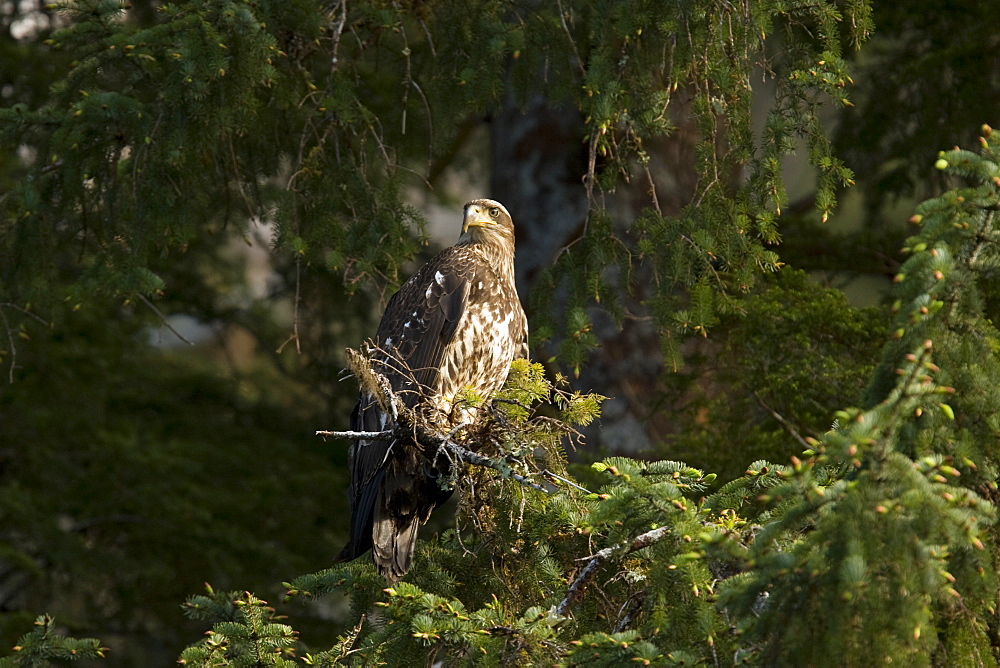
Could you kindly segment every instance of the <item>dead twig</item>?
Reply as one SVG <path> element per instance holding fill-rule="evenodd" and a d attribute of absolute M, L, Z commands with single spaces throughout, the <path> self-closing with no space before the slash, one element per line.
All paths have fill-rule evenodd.
<path fill-rule="evenodd" d="M 289 342 L 294 341 L 297 353 L 301 355 L 301 341 L 299 333 L 299 321 L 301 298 L 301 256 L 296 257 L 296 269 L 295 292 L 293 304 L 293 330 L 291 335 L 277 348 L 276 353 L 280 355 L 282 351 Z"/>
<path fill-rule="evenodd" d="M 593 493 L 586 488 L 564 477 L 558 475 L 545 468 L 541 473 L 544 477 L 556 480 L 563 483 L 571 486 L 588 494 Z"/>
<path fill-rule="evenodd" d="M 185 337 L 168 322 L 167 318 L 148 298 L 141 294 L 137 297 L 160 318 L 162 324 L 180 340 L 189 345 L 194 346 L 195 344 Z"/>
<path fill-rule="evenodd" d="M 387 441 L 392 439 L 394 433 L 393 430 L 387 430 L 375 432 L 373 431 L 338 431 L 316 430 L 315 435 L 324 437 L 339 438 L 354 440 L 380 440 Z"/>
<path fill-rule="evenodd" d="M 757 391 L 753 391 L 752 394 L 760 406 L 766 411 L 780 424 L 783 429 L 806 449 L 810 449 L 811 447 L 802 436 L 793 424 L 780 414 L 776 410 L 766 403 L 762 397 Z"/>
<path fill-rule="evenodd" d="M 639 535 L 629 543 L 620 543 L 614 546 L 603 549 L 591 556 L 589 561 L 570 586 L 565 597 L 555 609 L 555 615 L 566 616 L 571 609 L 582 597 L 585 589 L 590 580 L 602 564 L 617 553 L 627 554 L 652 545 L 665 538 L 671 532 L 671 527 L 664 526 Z"/>

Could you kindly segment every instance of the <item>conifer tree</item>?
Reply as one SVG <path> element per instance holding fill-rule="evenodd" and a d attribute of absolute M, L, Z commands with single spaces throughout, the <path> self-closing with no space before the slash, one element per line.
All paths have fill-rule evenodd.
<path fill-rule="evenodd" d="M 358 621 L 349 643 L 312 656 L 319 662 L 443 661 L 447 664 L 506 665 L 514 662 L 616 665 L 628 660 L 648 665 L 750 663 L 759 665 L 850 664 L 890 661 L 921 665 L 994 665 L 993 638 L 996 631 L 995 490 L 989 453 L 964 446 L 977 419 L 994 416 L 996 407 L 979 414 L 985 394 L 963 386 L 962 378 L 992 364 L 992 353 L 969 349 L 969 339 L 948 334 L 958 323 L 978 346 L 996 339 L 981 298 L 994 271 L 994 214 L 1000 191 L 1000 164 L 988 141 L 993 131 L 984 127 L 982 154 L 956 150 L 942 154 L 938 164 L 972 182 L 921 205 L 913 221 L 922 228 L 906 245 L 912 256 L 898 280 L 897 329 L 886 340 L 883 365 L 873 373 L 869 407 L 840 410 L 833 428 L 819 438 L 807 437 L 810 449 L 787 464 L 752 462 L 745 475 L 702 497 L 713 476 L 674 461 L 643 462 L 617 457 L 593 464 L 592 492 L 568 480 L 562 470 L 550 479 L 560 482 L 546 493 L 495 475 L 476 476 L 476 503 L 463 514 L 476 530 L 457 530 L 420 545 L 412 577 L 378 594 L 379 581 L 372 565 L 357 562 L 297 579 L 288 586 L 292 598 L 310 598 L 340 591 L 350 594 Z M 537 368 L 521 361 L 503 398 L 522 404 L 550 393 Z M 505 417 L 494 429 L 515 431 L 517 444 L 531 443 L 539 422 L 520 411 L 512 425 Z M 520 467 L 534 464 L 507 456 Z"/>

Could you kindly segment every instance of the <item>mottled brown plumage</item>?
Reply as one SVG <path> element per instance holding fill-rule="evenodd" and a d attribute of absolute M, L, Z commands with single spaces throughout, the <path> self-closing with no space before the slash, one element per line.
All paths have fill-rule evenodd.
<path fill-rule="evenodd" d="M 463 231 L 456 245 L 442 251 L 409 279 L 389 301 L 375 339 L 373 369 L 386 376 L 392 388 L 405 404 L 444 429 L 465 417 L 452 414 L 455 396 L 467 390 L 485 398 L 493 394 L 504 384 L 512 360 L 527 356 L 527 322 L 514 285 L 514 228 L 509 212 L 498 202 L 480 198 L 465 205 Z M 436 480 L 443 472 L 425 458 L 411 439 L 389 441 L 358 441 L 350 450 L 352 525 L 350 539 L 337 560 L 352 560 L 371 548 L 376 567 L 392 583 L 408 572 L 418 529 L 450 494 L 441 490 Z M 363 391 L 351 417 L 352 430 L 381 431 L 395 426 L 372 396 Z"/>

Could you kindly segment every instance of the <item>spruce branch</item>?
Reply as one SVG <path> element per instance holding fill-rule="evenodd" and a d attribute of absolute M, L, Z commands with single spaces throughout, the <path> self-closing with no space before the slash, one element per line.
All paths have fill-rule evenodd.
<path fill-rule="evenodd" d="M 68 661 L 86 659 L 92 660 L 105 658 L 108 648 L 101 645 L 100 640 L 93 638 L 78 639 L 61 635 L 55 629 L 55 618 L 46 614 L 36 618 L 33 630 L 21 636 L 16 646 L 12 647 L 14 654 L 3 661 L 3 665 L 19 665 L 23 666 L 50 665 L 51 660 Z"/>

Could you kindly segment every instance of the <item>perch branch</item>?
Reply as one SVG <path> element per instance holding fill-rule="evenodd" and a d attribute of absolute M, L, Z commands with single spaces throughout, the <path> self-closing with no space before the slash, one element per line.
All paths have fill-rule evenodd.
<path fill-rule="evenodd" d="M 354 440 L 380 440 L 387 441 L 392 439 L 393 434 L 393 430 L 376 431 L 338 431 L 316 430 L 315 435 L 325 437 L 340 438 Z"/>
<path fill-rule="evenodd" d="M 443 449 L 448 455 L 469 464 L 493 469 L 523 485 L 544 493 L 551 493 L 548 489 L 513 471 L 502 469 L 497 462 L 469 450 L 453 441 L 454 435 L 469 424 L 464 422 L 453 427 L 447 435 L 429 427 L 420 421 L 414 410 L 408 408 L 393 391 L 387 378 L 373 369 L 370 359 L 365 353 L 347 349 L 348 367 L 364 390 L 374 396 L 382 408 L 388 412 L 395 425 L 393 429 L 375 432 L 371 431 L 337 431 L 317 430 L 315 435 L 354 440 L 373 440 L 390 441 L 396 439 L 411 439 L 420 445 L 425 454 Z"/>
<path fill-rule="evenodd" d="M 446 449 L 463 461 L 469 464 L 493 469 L 504 474 L 492 460 L 469 450 L 451 441 L 445 441 L 443 444 Z M 544 493 L 551 493 L 546 488 L 529 480 L 525 477 L 511 471 L 506 475 L 523 485 Z"/>
<path fill-rule="evenodd" d="M 508 476 L 519 483 L 548 494 L 549 490 L 519 474 L 501 470 L 493 460 L 473 452 L 451 440 L 450 436 L 445 436 L 426 429 L 417 429 L 417 441 L 420 445 L 434 449 L 443 447 L 446 451 L 457 459 L 472 465 L 490 468 Z M 399 437 L 413 437 L 413 431 L 402 426 L 398 426 L 394 429 L 375 432 L 365 431 L 336 431 L 318 430 L 314 433 L 318 436 L 358 440 L 374 440 L 389 441 Z"/>

